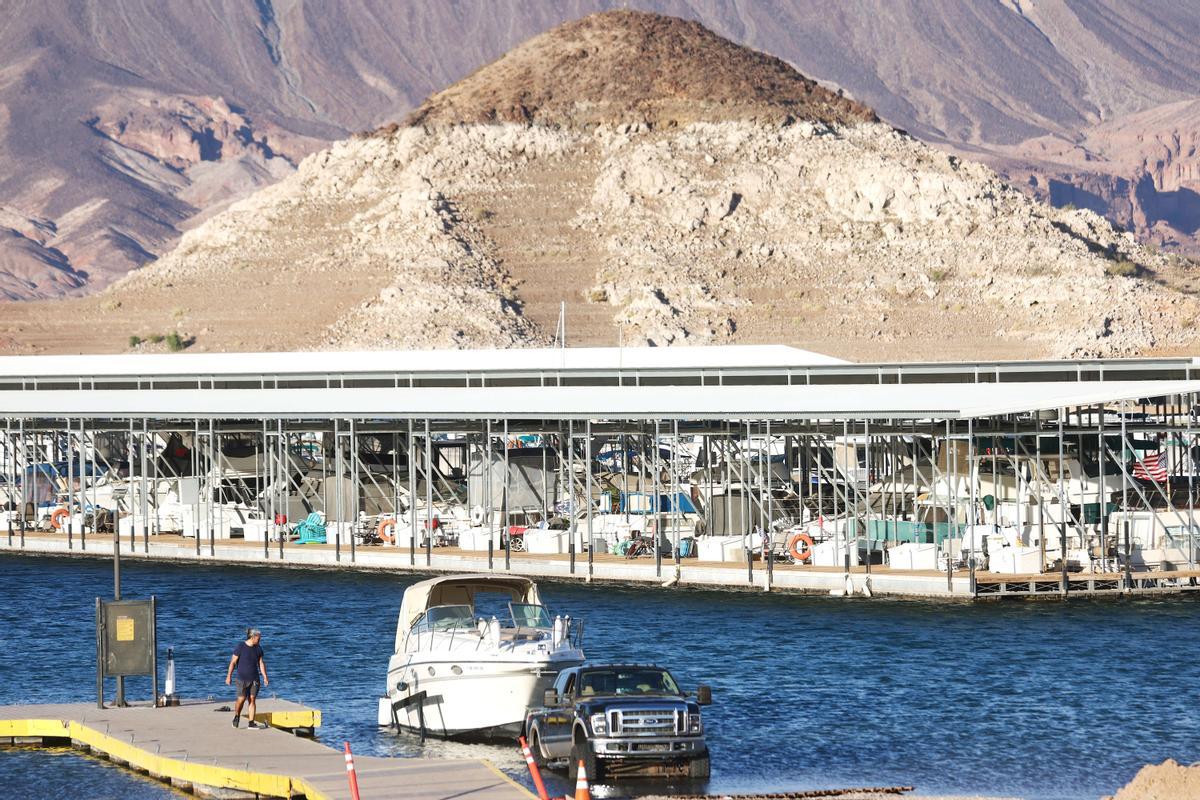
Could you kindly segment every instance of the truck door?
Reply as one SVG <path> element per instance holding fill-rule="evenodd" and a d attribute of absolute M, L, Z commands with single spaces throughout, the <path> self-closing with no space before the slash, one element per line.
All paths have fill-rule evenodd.
<path fill-rule="evenodd" d="M 572 731 L 574 698 L 577 684 L 577 670 L 569 670 L 558 677 L 555 687 L 559 698 L 559 706 L 545 711 L 543 739 L 547 753 L 555 757 L 569 755 Z"/>

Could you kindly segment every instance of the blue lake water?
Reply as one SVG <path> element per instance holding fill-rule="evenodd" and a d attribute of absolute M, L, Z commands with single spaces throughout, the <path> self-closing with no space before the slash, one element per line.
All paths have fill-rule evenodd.
<path fill-rule="evenodd" d="M 705 712 L 713 760 L 712 792 L 783 791 L 844 785 L 915 785 L 921 793 L 987 794 L 1039 798 L 1096 798 L 1123 785 L 1142 764 L 1170 757 L 1186 763 L 1200 760 L 1200 605 L 1186 598 L 969 605 L 678 590 L 670 591 L 545 582 L 542 595 L 553 611 L 585 618 L 589 658 L 654 660 L 669 666 L 683 685 L 712 684 L 715 704 Z M 247 625 L 262 627 L 273 692 L 323 709 L 320 738 L 337 746 L 347 738 L 358 753 L 381 755 L 479 755 L 524 780 L 524 765 L 512 748 L 420 742 L 377 729 L 375 716 L 403 588 L 417 577 L 290 570 L 126 563 L 122 571 L 125 597 L 159 596 L 159 645 L 175 647 L 179 692 L 186 697 L 231 697 L 223 682 L 229 652 Z M 0 704 L 94 699 L 94 597 L 112 593 L 108 562 L 0 556 L 0 648 L 7 666 L 0 673 Z M 106 764 L 67 754 L 0 749 L 0 782 L 6 796 L 62 798 L 67 781 L 82 781 L 88 797 L 160 798 L 178 795 Z M 149 697 L 149 680 L 129 680 L 130 697 Z"/>

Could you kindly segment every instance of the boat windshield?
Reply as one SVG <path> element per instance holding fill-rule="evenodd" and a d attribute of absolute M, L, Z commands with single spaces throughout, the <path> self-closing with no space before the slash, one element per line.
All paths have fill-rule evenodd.
<path fill-rule="evenodd" d="M 450 631 L 455 629 L 474 626 L 474 620 L 471 607 L 467 605 L 450 605 L 433 607 L 427 610 L 414 626 L 414 630 L 419 632 L 426 631 Z"/>
<path fill-rule="evenodd" d="M 549 614 L 543 605 L 512 603 L 510 609 L 515 626 L 521 628 L 551 628 L 552 624 Z"/>
<path fill-rule="evenodd" d="M 590 669 L 583 672 L 580 678 L 580 692 L 581 696 L 604 695 L 660 695 L 664 694 L 677 695 L 681 693 L 671 674 L 665 670 L 649 667 L 620 668 Z"/>

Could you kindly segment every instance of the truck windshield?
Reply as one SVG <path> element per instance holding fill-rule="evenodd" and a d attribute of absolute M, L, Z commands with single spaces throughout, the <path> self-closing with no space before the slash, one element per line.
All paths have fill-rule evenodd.
<path fill-rule="evenodd" d="M 641 667 L 586 670 L 580 676 L 580 696 L 605 695 L 650 695 L 667 694 L 676 695 L 680 693 L 677 685 L 670 674 L 665 670 Z"/>

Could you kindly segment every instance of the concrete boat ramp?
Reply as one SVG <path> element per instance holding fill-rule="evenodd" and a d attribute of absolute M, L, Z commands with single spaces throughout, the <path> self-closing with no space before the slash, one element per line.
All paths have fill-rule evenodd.
<path fill-rule="evenodd" d="M 262 700 L 258 703 L 257 719 L 272 726 L 264 729 L 233 728 L 227 703 L 201 702 L 166 708 L 139 706 L 101 709 L 87 703 L 71 704 L 0 706 L 0 745 L 66 745 L 99 756 L 205 798 L 306 798 L 310 800 L 350 800 L 344 753 L 297 734 L 320 726 L 320 712 L 285 700 Z M 362 798 L 429 800 L 529 800 L 534 796 L 487 761 L 416 758 L 382 758 L 356 755 L 354 759 Z"/>

